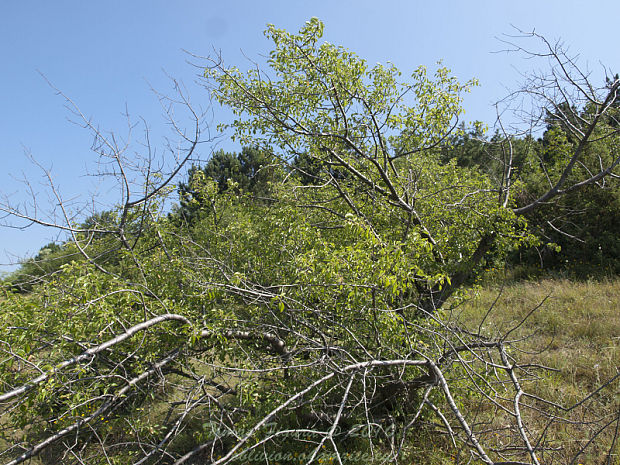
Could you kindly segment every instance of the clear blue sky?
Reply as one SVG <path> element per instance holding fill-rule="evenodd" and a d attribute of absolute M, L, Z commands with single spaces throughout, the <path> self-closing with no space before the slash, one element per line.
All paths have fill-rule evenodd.
<path fill-rule="evenodd" d="M 407 73 L 422 63 L 431 66 L 440 59 L 463 81 L 476 76 L 482 84 L 465 100 L 466 118 L 492 123 L 495 115 L 491 104 L 519 82 L 518 70 L 528 69 L 529 63 L 514 55 L 491 53 L 504 47 L 494 38 L 513 31 L 510 25 L 539 32 L 552 39 L 562 38 L 573 52 L 579 52 L 595 73 L 601 72 L 600 62 L 617 71 L 620 60 L 617 29 L 620 7 L 618 0 L 538 0 L 438 1 L 418 0 L 281 1 L 113 0 L 102 1 L 64 0 L 6 0 L 0 6 L 0 157 L 2 164 L 0 191 L 16 202 L 25 200 L 24 186 L 14 179 L 27 176 L 42 208 L 49 204 L 40 173 L 23 153 L 28 152 L 52 172 L 65 198 L 86 200 L 96 187 L 92 178 L 83 176 L 86 170 L 94 171 L 95 158 L 90 151 L 92 139 L 88 132 L 66 121 L 70 115 L 61 99 L 45 82 L 38 71 L 76 102 L 102 129 L 124 134 L 125 123 L 121 116 L 126 106 L 133 118 L 144 117 L 153 128 L 153 145 L 157 145 L 165 133 L 160 107 L 149 86 L 165 92 L 169 89 L 166 73 L 187 83 L 196 104 L 207 104 L 206 90 L 191 85 L 198 71 L 187 63 L 183 49 L 203 56 L 220 49 L 227 63 L 247 66 L 243 54 L 255 58 L 270 51 L 262 32 L 268 22 L 295 32 L 309 17 L 316 16 L 325 21 L 325 39 L 353 50 L 371 63 L 391 61 Z M 0 227 L 0 263 L 5 264 L 33 253 L 55 236 L 55 232 L 41 227 L 17 230 Z M 215 121 L 226 118 L 226 113 L 215 109 Z M 104 202 L 116 193 L 103 191 Z M 223 141 L 225 148 L 238 148 Z"/>

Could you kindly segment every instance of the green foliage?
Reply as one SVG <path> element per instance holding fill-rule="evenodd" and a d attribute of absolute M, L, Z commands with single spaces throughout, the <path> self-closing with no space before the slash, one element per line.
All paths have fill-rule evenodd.
<path fill-rule="evenodd" d="M 271 26 L 265 33 L 275 44 L 268 63 L 274 75 L 267 80 L 261 71 L 253 69 L 244 74 L 237 68 L 208 68 L 204 75 L 216 82 L 214 96 L 223 104 L 230 106 L 238 117 L 231 125 L 236 137 L 244 143 L 273 148 L 284 162 L 293 162 L 291 167 L 301 174 L 301 183 L 322 184 L 319 194 L 316 189 L 302 199 L 309 204 L 324 201 L 334 214 L 333 221 L 349 212 L 359 218 L 379 237 L 382 243 L 420 241 L 434 249 L 433 258 L 424 262 L 425 273 L 451 275 L 458 266 L 473 268 L 466 258 L 472 256 L 478 242 L 489 233 L 504 238 L 496 242 L 494 248 L 500 256 L 523 240 L 521 226 L 510 218 L 510 212 L 498 205 L 490 181 L 475 170 L 442 164 L 438 147 L 461 112 L 461 94 L 476 82 L 460 85 L 445 67 L 438 67 L 432 79 L 425 68 L 418 68 L 410 77 L 411 83 L 400 82 L 401 73 L 394 65 L 369 67 L 363 59 L 341 47 L 318 42 L 322 34 L 322 23 L 313 18 L 295 35 Z"/>
<path fill-rule="evenodd" d="M 88 253 L 92 263 L 105 266 L 110 269 L 116 269 L 122 260 L 122 246 L 118 241 L 118 227 L 120 219 L 119 208 L 96 213 L 88 217 L 81 223 L 74 226 L 74 233 L 73 240 L 68 240 L 61 243 L 50 243 L 41 248 L 35 257 L 24 261 L 17 270 L 7 276 L 2 280 L 4 285 L 17 292 L 25 293 L 33 290 L 33 286 L 46 283 L 54 274 L 59 273 L 64 265 L 88 262 L 83 254 Z M 123 234 L 131 241 L 138 241 L 143 229 L 148 228 L 149 219 L 142 216 L 140 211 L 135 209 L 129 212 Z"/>
<path fill-rule="evenodd" d="M 273 183 L 281 178 L 281 172 L 276 164 L 270 151 L 245 146 L 239 154 L 220 151 L 215 152 L 205 167 L 193 166 L 189 169 L 187 181 L 180 183 L 178 188 L 180 205 L 174 212 L 172 217 L 191 225 L 199 218 L 201 214 L 212 208 L 213 197 L 216 192 L 220 194 L 230 189 L 236 194 L 248 193 L 257 199 L 268 197 Z M 213 191 L 204 184 L 210 181 L 214 181 L 218 191 Z"/>
<path fill-rule="evenodd" d="M 547 203 L 525 215 L 530 229 L 537 239 L 529 250 L 518 250 L 509 255 L 510 266 L 522 266 L 538 268 L 537 273 L 556 271 L 566 272 L 572 276 L 613 275 L 620 272 L 620 247 L 619 214 L 620 189 L 616 179 L 608 179 L 603 182 L 572 192 L 551 203 Z M 488 138 L 478 129 L 456 135 L 442 147 L 442 157 L 445 161 L 454 160 L 458 165 L 483 170 L 498 186 L 502 183 L 507 155 L 512 149 L 512 171 L 515 203 L 517 207 L 526 205 L 543 195 L 550 187 L 550 182 L 560 176 L 576 147 L 576 141 L 558 121 L 558 117 L 549 116 L 547 129 L 538 141 L 529 136 L 507 140 L 498 134 Z M 575 183 L 594 172 L 599 167 L 610 163 L 617 154 L 616 140 L 611 137 L 589 144 L 580 164 L 570 176 L 568 182 Z"/>
<path fill-rule="evenodd" d="M 456 125 L 461 114 L 461 94 L 476 82 L 461 84 L 440 64 L 432 74 L 421 66 L 405 81 L 395 65 L 369 65 L 351 51 L 320 41 L 324 24 L 313 18 L 295 35 L 270 25 L 265 34 L 275 44 L 269 59 L 270 77 L 257 69 L 224 68 L 218 60 L 204 74 L 217 101 L 231 108 L 236 118 L 228 127 L 245 147 L 240 154 L 217 152 L 204 167 L 193 166 L 179 189 L 180 205 L 166 217 L 160 210 L 170 187 L 92 217 L 75 229 L 73 241 L 41 252 L 41 257 L 80 250 L 80 260 L 50 261 L 28 294 L 8 285 L 2 298 L 0 380 L 8 411 L 1 421 L 15 432 L 14 442 L 38 453 L 37 444 L 59 444 L 50 461 L 71 460 L 84 463 L 229 462 L 250 461 L 242 454 L 260 451 L 265 462 L 284 452 L 328 460 L 338 452 L 374 454 L 358 463 L 447 458 L 447 452 L 428 453 L 428 438 L 445 445 L 435 429 L 440 420 L 458 444 L 474 444 L 468 423 L 480 437 L 488 436 L 475 411 L 464 411 L 470 394 L 493 399 L 507 425 L 510 445 L 521 440 L 522 428 L 512 411 L 517 364 L 504 337 L 482 328 L 462 331 L 452 314 L 486 266 L 535 241 L 515 207 L 541 195 L 544 176 L 558 176 L 576 143 L 553 121 L 543 141 L 495 136 L 485 145 L 480 125 L 469 131 Z M 506 143 L 512 148 L 515 180 L 510 191 L 499 186 L 506 182 Z M 71 434 L 70 453 L 60 447 Z M 601 139 L 601 150 L 617 150 Z M 481 168 L 488 155 L 497 160 Z M 543 437 L 539 450 L 551 449 Z M 483 456 L 475 444 L 469 453 Z"/>
<path fill-rule="evenodd" d="M 52 242 L 41 248 L 35 257 L 24 261 L 17 270 L 11 273 L 3 279 L 4 284 L 9 286 L 14 290 L 18 292 L 28 292 L 32 290 L 33 286 L 44 281 L 51 274 L 59 270 L 61 266 L 71 261 L 77 257 L 77 251 L 72 247 L 68 245 L 62 245 Z"/>
<path fill-rule="evenodd" d="M 574 276 L 583 277 L 594 275 L 613 275 L 620 272 L 620 239 L 618 226 L 620 218 L 620 185 L 615 178 L 606 180 L 569 193 L 552 205 L 545 205 L 527 215 L 530 223 L 541 239 L 541 243 L 549 245 L 541 249 L 540 253 L 529 253 L 529 263 L 542 263 L 545 269 L 563 270 Z M 535 198 L 548 188 L 548 177 L 558 176 L 567 160 L 575 150 L 577 143 L 567 131 L 552 120 L 537 146 L 539 159 L 545 163 L 532 164 L 524 176 L 522 196 L 527 199 Z M 618 155 L 617 139 L 613 138 L 603 138 L 587 145 L 579 164 L 569 178 L 570 182 L 575 183 L 613 161 Z"/>
<path fill-rule="evenodd" d="M 259 70 L 250 70 L 245 77 L 238 68 L 232 68 L 220 71 L 216 68 L 207 69 L 204 75 L 215 80 L 219 87 L 213 92 L 220 102 L 230 106 L 236 115 L 248 114 L 252 117 L 234 120 L 235 136 L 243 143 L 281 148 L 289 153 L 307 153 L 325 150 L 328 142 L 335 148 L 351 150 L 350 158 L 354 158 L 354 150 L 345 139 L 355 140 L 361 145 L 368 142 L 377 121 L 385 121 L 382 131 L 384 141 L 377 140 L 373 143 L 390 143 L 404 151 L 434 143 L 443 137 L 453 119 L 461 113 L 459 92 L 467 91 L 473 82 L 461 86 L 445 67 L 437 68 L 434 79 L 429 78 L 424 67 L 419 68 L 410 76 L 414 84 L 398 82 L 402 73 L 393 65 L 385 66 L 378 64 L 370 69 L 364 60 L 343 48 L 328 43 L 318 44 L 324 26 L 315 17 L 305 25 L 297 36 L 270 26 L 265 35 L 274 42 L 275 48 L 270 54 L 269 65 L 275 75 L 267 82 Z M 314 138 L 313 134 L 324 134 L 325 140 Z M 407 100 L 402 98 L 403 93 L 412 96 Z"/>

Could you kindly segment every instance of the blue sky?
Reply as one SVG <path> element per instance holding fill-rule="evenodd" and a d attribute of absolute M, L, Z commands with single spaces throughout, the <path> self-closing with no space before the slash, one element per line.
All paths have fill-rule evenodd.
<path fill-rule="evenodd" d="M 167 74 L 185 82 L 195 105 L 208 105 L 208 92 L 193 83 L 199 70 L 187 63 L 189 57 L 183 50 L 204 56 L 220 50 L 227 63 L 247 67 L 246 56 L 260 61 L 270 48 L 262 33 L 267 22 L 294 31 L 313 15 L 325 21 L 325 40 L 349 48 L 372 63 L 391 61 L 407 74 L 421 64 L 431 67 L 440 59 L 462 81 L 477 77 L 481 84 L 465 99 L 466 119 L 493 123 L 493 103 L 519 84 L 519 70 L 526 71 L 533 64 L 513 54 L 493 53 L 506 48 L 495 38 L 514 31 L 513 26 L 538 32 L 553 40 L 561 39 L 590 66 L 594 76 L 602 75 L 601 63 L 617 72 L 620 61 L 617 32 L 620 4 L 617 0 L 459 1 L 422 0 L 284 1 L 111 0 L 105 1 L 3 1 L 0 7 L 0 56 L 3 62 L 0 77 L 0 156 L 3 168 L 0 173 L 0 192 L 16 203 L 27 201 L 29 188 L 42 209 L 54 208 L 40 171 L 25 154 L 29 154 L 51 172 L 64 198 L 74 202 L 87 201 L 93 192 L 99 192 L 101 200 L 93 206 L 100 209 L 115 198 L 116 190 L 97 185 L 97 179 L 83 174 L 95 171 L 96 158 L 90 151 L 93 136 L 67 119 L 71 117 L 62 100 L 41 76 L 39 72 L 74 101 L 103 130 L 123 135 L 127 124 L 122 115 L 126 108 L 134 121 L 143 116 L 152 130 L 153 147 L 167 134 L 158 102 L 150 87 L 165 93 L 171 89 Z M 55 231 L 35 226 L 21 231 L 0 226 L 0 270 L 9 270 L 7 264 L 32 253 L 57 236 Z M 215 107 L 213 115 L 215 123 L 227 118 L 227 113 Z M 220 145 L 228 149 L 239 149 L 223 139 Z M 31 182 L 29 187 L 17 181 L 25 177 Z M 204 145 L 202 155 L 207 156 L 210 148 Z"/>

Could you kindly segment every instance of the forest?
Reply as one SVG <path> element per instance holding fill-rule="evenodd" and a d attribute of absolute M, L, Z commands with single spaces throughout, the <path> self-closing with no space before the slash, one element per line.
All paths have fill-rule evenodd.
<path fill-rule="evenodd" d="M 0 204 L 4 216 L 57 228 L 67 240 L 50 243 L 2 280 L 0 324 L 0 462 L 55 464 L 302 464 L 429 463 L 487 464 L 616 463 L 620 450 L 620 330 L 618 301 L 620 262 L 620 78 L 612 72 L 596 83 L 560 45 L 534 33 L 515 38 L 514 51 L 546 66 L 498 104 L 513 109 L 521 124 L 499 118 L 491 131 L 481 122 L 465 123 L 461 99 L 477 82 L 459 82 L 444 65 L 402 72 L 393 65 L 371 64 L 345 48 L 322 41 L 324 23 L 313 17 L 296 34 L 270 25 L 265 32 L 272 45 L 266 69 L 228 67 L 219 56 L 204 57 L 202 82 L 211 99 L 231 110 L 234 119 L 217 127 L 241 147 L 238 151 L 214 150 L 203 164 L 196 161 L 208 138 L 207 118 L 179 85 L 175 96 L 162 97 L 181 154 L 170 166 L 156 162 L 147 137 L 144 157 L 131 157 L 120 142 L 84 117 L 83 124 L 95 139 L 93 148 L 121 195 L 115 204 L 75 221 L 49 181 L 52 195 L 57 196 L 65 221 L 50 221 L 7 201 Z M 69 98 L 66 102 L 79 117 L 79 109 Z M 178 114 L 187 115 L 191 124 L 181 124 Z"/>

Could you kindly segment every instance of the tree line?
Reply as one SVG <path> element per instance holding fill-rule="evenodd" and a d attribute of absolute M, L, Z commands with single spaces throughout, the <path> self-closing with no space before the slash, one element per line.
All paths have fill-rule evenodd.
<path fill-rule="evenodd" d="M 617 275 L 620 271 L 620 200 L 617 179 L 612 178 L 570 194 L 553 204 L 526 215 L 528 229 L 535 239 L 528 247 L 521 247 L 497 262 L 490 259 L 486 265 L 503 266 L 517 270 L 524 276 L 538 277 L 550 272 L 560 272 L 569 277 L 601 277 Z M 320 164 L 306 154 L 297 155 L 290 166 L 281 167 L 272 151 L 251 147 L 243 147 L 239 153 L 218 150 L 204 165 L 192 165 L 177 188 L 178 199 L 168 217 L 176 225 L 193 225 L 210 210 L 211 200 L 205 197 L 202 190 L 207 182 L 215 182 L 217 196 L 231 188 L 239 198 L 249 194 L 254 202 L 269 202 L 270 186 L 283 180 L 286 175 L 293 175 L 300 185 L 319 185 L 323 179 Z M 536 138 L 532 136 L 514 137 L 508 142 L 497 132 L 489 138 L 478 124 L 469 130 L 463 125 L 459 132 L 439 147 L 442 163 L 455 162 L 458 166 L 480 170 L 497 181 L 502 177 L 502 154 L 510 144 L 514 153 L 513 165 L 514 177 L 518 183 L 518 191 L 515 195 L 515 205 L 520 208 L 542 194 L 547 187 L 549 169 L 560 169 L 564 154 L 574 149 L 575 142 L 567 131 L 549 115 L 543 137 Z M 62 244 L 52 242 L 42 247 L 34 257 L 22 263 L 19 269 L 4 280 L 16 290 L 30 290 L 37 279 L 59 270 L 61 266 L 80 256 L 68 255 Z M 588 163 L 596 163 L 596 157 L 606 152 L 608 158 L 613 156 L 613 139 L 608 139 L 590 151 Z M 97 224 L 114 221 L 112 210 L 90 216 L 81 226 L 85 231 Z"/>

